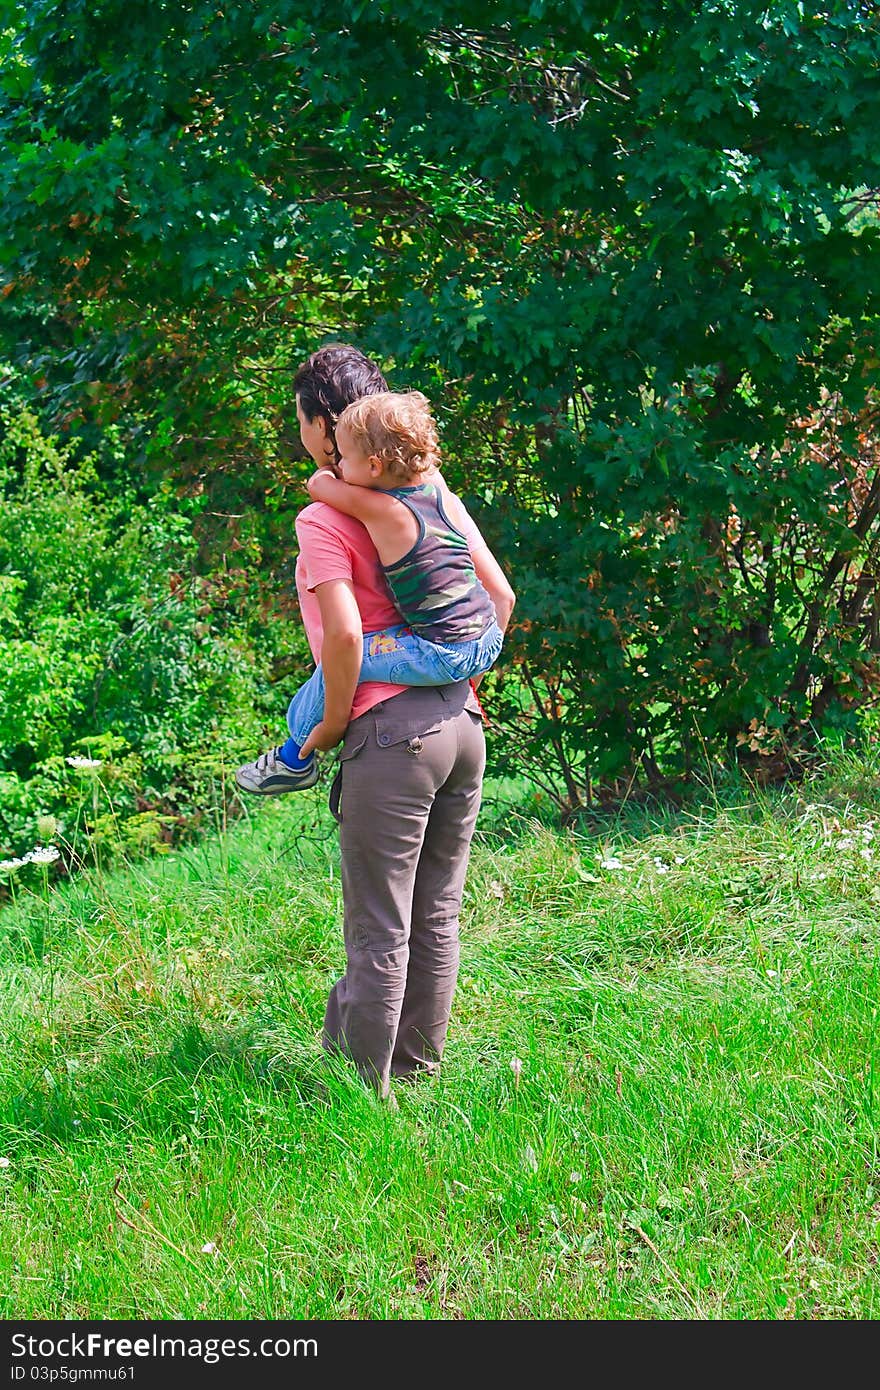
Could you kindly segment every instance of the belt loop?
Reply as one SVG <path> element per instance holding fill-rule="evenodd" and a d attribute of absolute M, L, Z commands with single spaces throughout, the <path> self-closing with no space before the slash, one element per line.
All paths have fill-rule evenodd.
<path fill-rule="evenodd" d="M 331 785 L 328 804 L 331 813 L 337 823 L 341 823 L 342 817 L 339 809 L 342 789 L 342 767 L 340 766 L 337 771 L 333 781 Z"/>

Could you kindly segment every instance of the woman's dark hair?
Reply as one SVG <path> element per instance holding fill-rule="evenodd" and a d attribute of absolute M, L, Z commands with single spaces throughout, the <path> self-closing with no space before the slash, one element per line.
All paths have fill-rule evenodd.
<path fill-rule="evenodd" d="M 294 379 L 294 390 L 299 399 L 302 412 L 311 424 L 318 415 L 323 419 L 331 438 L 335 441 L 335 425 L 345 407 L 364 396 L 388 391 L 388 386 L 379 368 L 353 345 L 331 344 L 316 350 L 298 370 Z"/>

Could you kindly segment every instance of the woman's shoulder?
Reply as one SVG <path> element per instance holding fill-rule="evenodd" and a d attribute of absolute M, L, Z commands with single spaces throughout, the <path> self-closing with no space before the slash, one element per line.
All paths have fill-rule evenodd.
<path fill-rule="evenodd" d="M 424 475 L 426 482 L 433 486 L 439 497 L 441 505 L 455 529 L 465 536 L 472 554 L 480 547 L 485 546 L 485 542 L 476 524 L 471 517 L 458 495 L 452 491 L 439 469 L 434 469 Z"/>
<path fill-rule="evenodd" d="M 459 497 L 452 491 L 439 469 L 435 468 L 422 475 L 423 486 L 437 496 L 443 505 L 460 512 L 464 513 L 465 509 Z"/>

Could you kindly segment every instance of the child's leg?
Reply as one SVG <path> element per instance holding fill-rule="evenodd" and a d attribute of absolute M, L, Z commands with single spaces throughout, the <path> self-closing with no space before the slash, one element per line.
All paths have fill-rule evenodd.
<path fill-rule="evenodd" d="M 410 628 L 403 625 L 364 636 L 364 656 L 360 677 L 361 681 L 384 681 L 394 684 L 425 687 L 445 685 L 456 679 L 450 672 L 442 647 L 414 634 Z"/>
<path fill-rule="evenodd" d="M 433 644 L 417 636 L 402 625 L 381 632 L 365 635 L 360 681 L 377 681 L 406 686 L 440 686 L 479 674 L 491 667 L 501 647 L 502 636 L 496 625 L 475 642 L 446 645 Z M 308 736 L 323 717 L 325 693 L 323 673 L 320 664 L 292 699 L 286 715 L 290 736 L 285 743 L 236 771 L 236 782 L 246 791 L 274 795 L 315 785 L 318 775 L 314 753 L 302 760 L 300 751 Z"/>
<path fill-rule="evenodd" d="M 290 737 L 283 745 L 268 750 L 252 762 L 240 767 L 235 774 L 237 784 L 243 791 L 261 795 L 276 795 L 309 788 L 317 782 L 319 775 L 318 763 L 313 752 L 304 761 L 300 756 L 301 747 L 307 735 L 306 731 L 297 739 Z M 291 702 L 291 709 L 296 708 L 303 726 L 309 731 L 321 720 L 324 704 L 324 688 L 323 675 L 319 666 Z"/>
<path fill-rule="evenodd" d="M 324 712 L 325 688 L 322 669 L 319 664 L 310 677 L 299 689 L 290 702 L 287 713 L 287 722 L 290 736 L 279 749 L 279 755 L 285 763 L 293 767 L 302 766 L 300 751 L 308 736 L 321 720 Z M 313 755 L 309 755 L 308 762 Z"/>
<path fill-rule="evenodd" d="M 503 645 L 504 635 L 497 623 L 493 621 L 491 625 L 475 644 L 475 662 L 479 669 L 472 674 L 478 675 L 482 674 L 489 670 L 498 659 Z"/>
<path fill-rule="evenodd" d="M 440 686 L 461 678 L 451 673 L 441 648 L 416 636 L 403 625 L 364 636 L 363 656 L 359 682 L 374 681 L 413 686 Z M 324 680 L 320 665 L 292 699 L 287 712 L 287 722 L 291 737 L 280 751 L 284 761 L 290 762 L 324 714 Z"/>
<path fill-rule="evenodd" d="M 498 658 L 503 644 L 503 633 L 494 621 L 489 628 L 479 638 L 472 641 L 439 646 L 438 650 L 449 673 L 448 680 L 471 679 L 489 670 Z"/>
<path fill-rule="evenodd" d="M 298 743 L 292 736 L 288 736 L 284 743 L 277 748 L 277 755 L 286 766 L 297 771 L 307 768 L 313 762 L 314 753 L 309 753 L 304 760 L 301 755 L 302 744 Z"/>

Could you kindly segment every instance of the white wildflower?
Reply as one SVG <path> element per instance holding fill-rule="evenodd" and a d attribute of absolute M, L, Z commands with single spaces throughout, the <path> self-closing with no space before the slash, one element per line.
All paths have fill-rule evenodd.
<path fill-rule="evenodd" d="M 683 856 L 676 855 L 674 858 L 677 865 L 685 864 L 685 860 Z"/>
<path fill-rule="evenodd" d="M 60 858 L 60 852 L 56 847 L 52 846 L 44 847 L 38 846 L 25 855 L 25 862 L 43 865 L 47 865 L 56 861 Z"/>
<path fill-rule="evenodd" d="M 3 1156 L 0 1159 L 0 1168 L 8 1168 L 10 1165 L 10 1158 Z"/>
<path fill-rule="evenodd" d="M 99 769 L 103 766 L 103 761 L 99 759 L 94 759 L 82 756 L 68 756 L 65 760 L 68 765 L 78 771 L 95 771 Z"/>
<path fill-rule="evenodd" d="M 599 856 L 598 861 L 599 867 L 608 870 L 619 870 L 624 868 L 623 862 L 618 858 L 612 856 L 606 857 Z"/>
<path fill-rule="evenodd" d="M 216 1243 L 209 1241 L 202 1245 L 200 1253 L 213 1255 L 217 1253 L 217 1248 Z"/>
<path fill-rule="evenodd" d="M 660 857 L 654 856 L 654 863 L 658 873 L 664 874 L 669 871 L 668 867 Z"/>
<path fill-rule="evenodd" d="M 14 858 L 12 859 L 0 861 L 0 871 L 12 872 L 22 867 L 27 861 L 23 858 Z"/>

